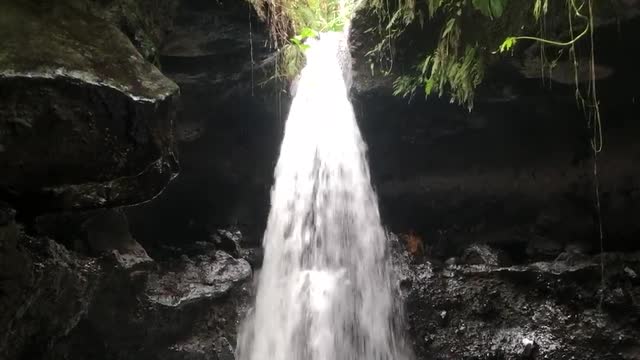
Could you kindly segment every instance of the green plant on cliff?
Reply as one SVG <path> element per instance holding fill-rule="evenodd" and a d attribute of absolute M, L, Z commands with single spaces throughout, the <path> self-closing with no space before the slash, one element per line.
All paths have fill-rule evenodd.
<path fill-rule="evenodd" d="M 429 43 L 427 40 L 421 48 L 424 52 L 416 57 L 413 70 L 402 73 L 394 82 L 394 94 L 413 97 L 417 88 L 422 88 L 427 95 L 449 96 L 452 101 L 472 107 L 475 89 L 483 80 L 486 59 L 483 50 L 482 40 L 487 41 L 476 33 L 466 34 L 464 30 L 473 24 L 473 17 L 484 17 L 480 24 L 486 25 L 492 21 L 496 22 L 503 16 L 509 0 L 428 0 L 421 6 L 414 0 L 368 0 L 365 5 L 377 15 L 380 23 L 376 29 L 369 30 L 378 33 L 380 40 L 368 54 L 372 65 L 385 57 L 391 60 L 383 71 L 388 74 L 393 73 L 393 43 L 398 40 L 407 28 L 418 26 L 423 27 L 427 24 L 436 24 L 434 29 L 438 35 L 435 42 Z"/>
<path fill-rule="evenodd" d="M 546 60 L 547 55 L 545 46 L 568 49 L 571 59 L 577 69 L 574 45 L 580 42 L 587 43 L 593 29 L 589 24 L 593 21 L 593 0 L 568 0 L 553 2 L 545 0 L 363 0 L 365 7 L 378 17 L 378 23 L 367 31 L 377 36 L 377 41 L 367 54 L 373 69 L 396 76 L 394 87 L 396 95 L 413 96 L 418 88 L 422 88 L 427 96 L 434 94 L 449 97 L 451 101 L 472 108 L 476 87 L 483 81 L 485 68 L 500 58 L 502 53 L 512 52 L 517 45 L 526 41 L 539 43 L 541 54 L 541 71 L 552 68 L 555 62 Z M 412 68 L 393 68 L 399 53 L 395 48 L 395 44 L 407 39 L 406 32 L 412 32 L 414 52 L 407 54 L 407 45 L 403 44 L 402 65 L 412 64 Z M 554 33 L 569 33 L 569 40 L 547 39 L 547 22 L 554 26 Z M 550 51 L 550 56 L 562 57 L 561 51 Z M 589 93 L 596 93 L 594 88 Z"/>
<path fill-rule="evenodd" d="M 568 29 L 569 39 L 565 40 L 548 39 L 543 37 L 523 35 L 517 36 L 508 36 L 499 47 L 496 52 L 502 53 L 508 51 L 514 47 L 518 41 L 527 40 L 561 48 L 569 48 L 569 57 L 572 63 L 574 72 L 574 80 L 578 105 L 587 112 L 589 125 L 593 130 L 593 139 L 592 146 L 596 152 L 600 152 L 602 148 L 602 129 L 599 102 L 597 96 L 595 67 L 594 44 L 593 38 L 594 30 L 593 0 L 585 0 L 578 5 L 575 0 L 565 0 L 568 19 Z M 575 45 L 579 40 L 589 37 L 589 68 L 588 97 L 584 98 L 580 89 L 579 68 Z M 549 5 L 547 0 L 535 0 L 533 12 L 535 18 L 538 22 L 547 14 Z M 573 24 L 576 19 L 582 22 L 582 30 L 576 35 Z"/>
<path fill-rule="evenodd" d="M 291 80 L 299 73 L 304 63 L 304 50 L 306 50 L 305 40 L 321 32 L 342 30 L 353 9 L 353 2 L 346 0 L 247 0 L 254 8 L 259 18 L 266 23 L 270 31 L 271 43 L 278 51 L 275 79 Z"/>

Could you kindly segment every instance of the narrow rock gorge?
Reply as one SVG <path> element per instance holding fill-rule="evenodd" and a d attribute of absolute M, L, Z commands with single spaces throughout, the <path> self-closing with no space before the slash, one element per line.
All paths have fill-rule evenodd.
<path fill-rule="evenodd" d="M 275 70 L 281 60 L 269 23 L 249 2 L 235 0 L 6 0 L 0 2 L 0 297 L 0 360 L 96 359 L 236 360 L 240 324 L 253 308 L 264 257 L 263 240 L 269 214 L 274 173 L 297 80 L 279 78 Z M 352 77 L 348 94 L 367 150 L 366 158 L 386 238 L 386 259 L 393 265 L 393 297 L 402 309 L 399 333 L 415 359 L 640 359 L 640 123 L 639 62 L 640 2 L 614 1 L 615 15 L 603 10 L 593 23 L 597 81 L 604 140 L 595 178 L 590 126 L 583 110 L 577 107 L 573 71 L 558 60 L 554 73 L 541 78 L 535 63 L 539 48 L 532 44 L 487 64 L 484 80 L 476 89 L 473 109 L 453 103 L 447 95 L 426 97 L 422 88 L 411 99 L 394 95 L 393 75 L 411 69 L 410 56 L 440 36 L 434 25 L 410 26 L 394 38 L 389 75 L 372 65 L 370 52 L 376 41 L 378 14 L 363 7 L 355 8 L 348 35 Z M 565 36 L 551 17 L 547 35 Z"/>

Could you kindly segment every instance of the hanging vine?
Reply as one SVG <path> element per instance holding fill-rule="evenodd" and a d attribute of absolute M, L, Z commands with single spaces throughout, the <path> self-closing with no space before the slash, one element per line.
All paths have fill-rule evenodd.
<path fill-rule="evenodd" d="M 426 0 L 426 6 L 422 6 L 415 0 L 365 0 L 366 7 L 378 16 L 378 25 L 367 32 L 378 34 L 379 40 L 367 54 L 373 70 L 377 67 L 385 75 L 401 72 L 394 82 L 394 94 L 413 98 L 419 88 L 427 95 L 447 96 L 454 102 L 472 108 L 476 88 L 484 80 L 484 73 L 487 63 L 487 52 L 483 49 L 493 36 L 491 28 L 504 22 L 509 28 L 521 25 L 517 16 L 509 16 L 502 22 L 503 16 L 508 9 L 509 0 Z M 406 30 L 417 27 L 422 28 L 427 25 L 432 27 L 436 24 L 435 29 L 439 34 L 433 46 L 425 45 L 423 50 L 432 49 L 418 56 L 411 71 L 402 72 L 398 69 L 393 69 L 393 44 L 404 35 Z M 468 31 L 473 27 L 486 29 L 486 32 Z"/>
<path fill-rule="evenodd" d="M 590 145 L 593 159 L 592 170 L 594 189 L 594 198 L 597 227 L 597 233 L 599 241 L 601 282 L 600 297 L 600 307 L 603 300 L 605 287 L 604 260 L 604 239 L 600 192 L 600 184 L 598 170 L 598 156 L 602 152 L 604 140 L 599 100 L 597 94 L 594 32 L 595 33 L 594 21 L 593 0 L 586 0 L 577 7 L 575 0 L 567 0 L 569 32 L 570 40 L 564 42 L 532 36 L 515 36 L 507 37 L 499 47 L 498 52 L 505 52 L 512 48 L 520 40 L 529 40 L 557 47 L 569 47 L 569 55 L 572 62 L 574 71 L 575 93 L 577 104 L 584 111 L 587 122 L 587 126 L 591 131 Z M 578 71 L 579 66 L 576 54 L 575 44 L 588 34 L 589 40 L 589 78 L 587 90 L 587 98 L 583 97 L 580 87 Z M 534 15 L 538 20 L 546 15 L 548 7 L 548 0 L 535 0 Z M 574 34 L 573 17 L 584 21 L 584 28 L 576 37 Z M 586 16 L 581 13 L 586 6 L 588 14 Z"/>

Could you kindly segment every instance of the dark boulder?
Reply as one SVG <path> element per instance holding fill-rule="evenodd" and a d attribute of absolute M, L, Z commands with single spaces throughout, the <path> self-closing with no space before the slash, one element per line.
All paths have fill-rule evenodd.
<path fill-rule="evenodd" d="M 87 314 L 66 338 L 56 344 L 51 358 L 128 360 L 133 359 L 203 359 L 226 359 L 233 352 L 238 324 L 249 300 L 248 280 L 252 272 L 246 261 L 234 259 L 226 253 L 213 251 L 189 256 L 184 255 L 158 262 L 157 268 L 137 269 L 128 269 L 106 259 L 104 280 L 92 300 Z"/>
<path fill-rule="evenodd" d="M 148 255 L 145 250 L 132 236 L 129 231 L 129 226 L 126 218 L 124 214 L 121 210 L 115 210 L 110 209 L 99 211 L 82 224 L 82 228 L 89 253 L 94 256 L 108 255 L 113 257 L 121 268 L 130 269 L 144 267 L 153 261 Z"/>
<path fill-rule="evenodd" d="M 233 231 L 221 229 L 217 229 L 211 236 L 211 240 L 215 243 L 217 248 L 226 252 L 230 254 L 235 257 L 239 257 L 241 252 L 241 248 L 240 243 L 242 239 L 242 235 L 239 230 Z"/>
<path fill-rule="evenodd" d="M 0 54 L 0 170 L 3 175 L 0 181 L 0 196 L 20 210 L 34 214 L 49 211 L 106 207 L 139 203 L 155 197 L 175 175 L 178 170 L 172 130 L 179 88 L 142 57 L 126 36 L 115 26 L 71 1 L 63 1 L 45 5 L 35 1 L 10 1 L 0 3 L 0 36 L 4 39 Z"/>
<path fill-rule="evenodd" d="M 100 266 L 95 260 L 78 256 L 67 250 L 61 245 L 50 239 L 29 237 L 21 233 L 14 223 L 0 226 L 0 309 L 0 359 L 43 359 L 55 344 L 70 333 L 87 312 L 90 301 L 99 283 Z"/>
<path fill-rule="evenodd" d="M 475 264 L 436 266 L 430 262 L 414 263 L 406 252 L 395 251 L 394 260 L 399 271 L 408 322 L 408 334 L 418 359 L 613 359 L 635 359 L 640 342 L 640 306 L 635 299 L 640 295 L 640 283 L 628 274 L 640 265 L 640 254 L 608 253 L 602 259 L 605 271 L 601 273 L 599 256 L 591 257 L 571 264 L 564 261 L 534 262 L 524 265 L 501 267 L 494 264 Z"/>
<path fill-rule="evenodd" d="M 223 251 L 217 251 L 213 254 L 196 256 L 194 259 L 184 256 L 174 265 L 179 267 L 168 270 L 165 274 L 155 274 L 150 277 L 147 286 L 146 295 L 149 302 L 168 307 L 180 307 L 192 302 L 210 298 L 214 299 L 222 297 L 235 285 L 244 281 L 251 276 L 251 269 L 248 263 L 242 259 L 235 259 Z"/>

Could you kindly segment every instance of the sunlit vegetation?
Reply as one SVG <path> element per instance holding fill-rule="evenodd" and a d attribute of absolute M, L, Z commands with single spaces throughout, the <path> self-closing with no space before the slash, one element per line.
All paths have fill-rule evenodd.
<path fill-rule="evenodd" d="M 351 16 L 354 7 L 350 0 L 249 0 L 261 20 L 265 21 L 270 31 L 272 45 L 278 50 L 278 58 L 274 77 L 278 79 L 291 80 L 298 74 L 304 64 L 304 50 L 306 49 L 305 40 L 322 32 L 342 30 L 346 22 Z"/>

